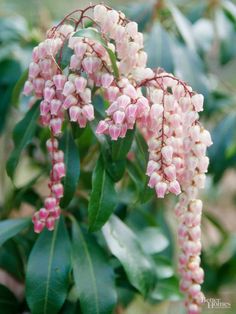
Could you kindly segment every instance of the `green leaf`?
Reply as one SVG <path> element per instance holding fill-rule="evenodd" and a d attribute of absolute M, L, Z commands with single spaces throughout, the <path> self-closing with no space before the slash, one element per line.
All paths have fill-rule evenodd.
<path fill-rule="evenodd" d="M 22 151 L 26 146 L 32 139 L 35 133 L 37 125 L 37 119 L 39 115 L 39 101 L 37 101 L 27 113 L 25 117 L 16 125 L 13 131 L 13 134 L 14 148 L 10 155 L 9 159 L 8 159 L 6 167 L 7 173 L 12 179 L 18 163 Z"/>
<path fill-rule="evenodd" d="M 102 250 L 92 237 L 87 234 L 82 233 L 79 226 L 76 221 L 73 221 L 72 236 L 73 249 L 72 251 L 73 271 L 75 283 L 79 294 L 79 298 L 83 314 L 111 314 L 116 303 L 117 296 L 116 295 L 114 275 L 113 271 L 108 262 L 108 259 Z"/>
<path fill-rule="evenodd" d="M 189 21 L 181 12 L 176 6 L 170 3 L 169 3 L 168 7 L 170 10 L 179 32 L 187 45 L 189 49 L 190 49 L 196 52 L 196 46 L 194 40 L 194 36 L 192 28 L 192 24 Z"/>
<path fill-rule="evenodd" d="M 111 61 L 114 74 L 114 75 L 117 79 L 119 77 L 119 73 L 118 68 L 116 62 L 116 57 L 114 53 L 107 45 L 105 41 L 97 30 L 93 28 L 84 28 L 86 29 L 81 29 L 74 34 L 73 36 L 78 37 L 83 37 L 91 39 L 96 41 L 100 43 L 107 51 Z"/>
<path fill-rule="evenodd" d="M 91 231 L 95 231 L 100 229 L 108 219 L 113 212 L 116 205 L 116 192 L 114 187 L 114 183 L 106 171 L 104 165 L 103 159 L 100 157 L 97 162 L 97 164 L 94 170 L 92 178 L 92 190 L 88 209 L 89 217 L 89 227 Z"/>
<path fill-rule="evenodd" d="M 235 125 L 236 123 L 236 113 L 231 113 L 222 119 L 216 126 L 212 131 L 212 139 L 214 144 L 209 149 L 210 164 L 209 171 L 213 173 L 215 182 L 217 182 L 222 176 L 224 172 L 227 168 L 232 166 L 236 164 L 236 158 L 235 154 L 228 158 L 227 153 L 232 145 L 234 145 L 236 137 Z"/>
<path fill-rule="evenodd" d="M 163 279 L 158 281 L 155 288 L 152 292 L 150 296 L 152 300 L 158 301 L 165 300 L 177 301 L 183 299 L 183 296 L 179 290 L 179 283 L 176 277 L 172 276 L 173 277 Z"/>
<path fill-rule="evenodd" d="M 115 161 L 125 159 L 131 147 L 133 140 L 135 132 L 135 130 L 128 130 L 126 135 L 125 138 L 120 138 L 116 141 L 112 141 L 111 143 L 112 159 Z"/>
<path fill-rule="evenodd" d="M 79 178 L 80 172 L 80 163 L 79 152 L 75 142 L 72 136 L 71 132 L 72 131 L 66 130 L 61 140 L 60 147 L 63 150 L 64 154 L 64 161 L 66 168 L 66 175 L 63 181 L 64 189 L 64 196 L 61 201 L 60 204 L 63 208 L 67 207 L 73 197 L 76 190 Z"/>
<path fill-rule="evenodd" d="M 116 256 L 119 260 L 124 268 L 130 282 L 134 287 L 140 291 L 143 295 L 147 295 L 152 288 L 155 283 L 156 279 L 153 263 L 149 255 L 144 252 L 137 238 L 133 232 L 117 217 L 113 215 L 107 223 L 102 229 L 105 239 L 112 254 Z"/>
<path fill-rule="evenodd" d="M 61 218 L 57 224 L 54 231 L 52 232 L 45 230 L 41 233 L 32 250 L 28 262 L 26 280 L 26 297 L 30 310 L 35 314 L 56 314 L 62 306 L 66 298 L 69 285 L 69 275 L 71 267 L 71 257 L 70 242 L 63 218 Z"/>
<path fill-rule="evenodd" d="M 156 266 L 156 270 L 157 278 L 160 279 L 169 278 L 173 276 L 174 274 L 174 270 L 172 265 L 171 264 L 169 259 L 163 256 L 161 256 L 158 254 L 156 254 L 153 258 L 155 262 Z"/>
<path fill-rule="evenodd" d="M 139 233 L 139 240 L 141 243 L 143 250 L 149 254 L 158 253 L 164 250 L 168 247 L 169 243 L 168 239 L 167 238 L 163 233 L 160 228 L 154 227 L 149 227 L 142 229 Z"/>
<path fill-rule="evenodd" d="M 65 40 L 62 47 L 59 51 L 56 56 L 56 61 L 61 69 L 64 70 L 68 65 L 69 67 L 71 56 L 74 54 L 73 49 L 69 48 L 68 45 L 68 40 Z"/>
<path fill-rule="evenodd" d="M 203 62 L 197 54 L 190 50 L 185 46 L 176 41 L 172 43 L 171 49 L 173 54 L 174 66 L 174 71 L 176 75 L 187 82 L 196 91 L 203 94 L 206 97 L 209 93 L 208 87 L 209 83 L 204 71 Z"/>
<path fill-rule="evenodd" d="M 134 22 L 138 23 L 138 28 L 140 32 L 143 32 L 148 24 L 150 23 L 152 18 L 154 6 L 154 4 L 151 0 L 151 2 L 139 3 L 132 3 L 130 4 L 122 10 L 131 21 L 136 21 Z"/>
<path fill-rule="evenodd" d="M 17 106 L 19 104 L 19 100 L 24 84 L 28 77 L 28 69 L 24 71 L 19 79 L 15 85 L 15 86 L 12 93 L 11 103 L 15 106 Z"/>
<path fill-rule="evenodd" d="M 18 307 L 19 305 L 17 300 L 15 296 L 8 288 L 1 284 L 0 285 L 0 304 L 1 314 L 15 314 L 19 313 L 18 311 Z"/>
<path fill-rule="evenodd" d="M 14 236 L 28 226 L 30 222 L 30 219 L 26 218 L 21 218 L 23 219 L 11 219 L 3 221 L 0 222 L 0 245 L 1 245 L 6 241 Z"/>
<path fill-rule="evenodd" d="M 160 67 L 164 68 L 167 72 L 173 72 L 173 58 L 171 52 L 171 44 L 172 40 L 168 33 L 163 28 L 160 23 L 156 22 L 152 27 L 148 36 L 145 42 L 145 51 L 147 51 L 148 55 L 148 66 L 151 68 L 155 68 Z"/>

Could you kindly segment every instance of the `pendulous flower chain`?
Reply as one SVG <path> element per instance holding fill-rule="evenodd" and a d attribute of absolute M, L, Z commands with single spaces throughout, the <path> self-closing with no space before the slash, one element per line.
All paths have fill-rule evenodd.
<path fill-rule="evenodd" d="M 46 39 L 34 48 L 29 69 L 29 75 L 24 87 L 24 95 L 33 95 L 31 103 L 40 98 L 40 123 L 50 129 L 51 137 L 47 142 L 47 147 L 52 163 L 49 186 L 51 194 L 44 200 L 44 207 L 34 214 L 33 220 L 35 232 L 40 233 L 45 227 L 50 230 L 54 229 L 55 222 L 60 216 L 60 200 L 63 196 L 63 185 L 61 181 L 66 173 L 63 152 L 58 149 L 58 138 L 62 132 L 62 126 L 65 119 L 78 123 L 79 127 L 83 128 L 94 119 L 94 108 L 92 102 L 92 93 L 96 86 L 96 93 L 100 92 L 109 103 L 106 113 L 106 118 L 98 123 L 96 133 L 109 135 L 113 141 L 125 137 L 127 130 L 133 129 L 135 125 L 140 129 L 148 145 L 149 157 L 146 174 L 150 177 L 148 185 L 155 190 L 158 198 L 162 198 L 169 193 L 180 195 L 178 203 L 175 208 L 175 213 L 179 221 L 178 235 L 181 252 L 179 259 L 179 271 L 182 277 L 180 287 L 186 295 L 186 306 L 188 314 L 198 314 L 203 297 L 200 285 L 203 281 L 204 273 L 200 266 L 201 238 L 201 225 L 202 202 L 197 198 L 198 190 L 204 187 L 209 160 L 206 156 L 206 148 L 212 144 L 210 134 L 199 122 L 199 112 L 203 110 L 203 96 L 194 92 L 187 84 L 161 69 L 152 70 L 146 67 L 147 55 L 143 48 L 143 34 L 139 32 L 137 23 L 129 21 L 122 12 L 118 12 L 104 5 L 90 6 L 83 10 L 77 10 L 66 16 L 59 25 L 49 30 Z M 62 52 L 66 44 L 73 51 L 68 65 L 64 70 L 61 66 Z M 89 21 L 92 26 L 86 29 L 101 38 L 77 35 L 77 31 L 84 28 L 85 21 Z M 119 75 L 115 73 L 109 50 L 116 56 L 115 64 Z M 76 13 L 80 18 L 74 18 Z M 90 9 L 91 15 L 86 14 Z"/>

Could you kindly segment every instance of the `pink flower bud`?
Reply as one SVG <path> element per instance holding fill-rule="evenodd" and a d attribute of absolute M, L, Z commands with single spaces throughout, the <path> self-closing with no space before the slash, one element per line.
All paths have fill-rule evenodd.
<path fill-rule="evenodd" d="M 194 145 L 192 149 L 197 157 L 200 157 L 205 156 L 206 152 L 206 145 L 201 143 L 197 143 L 199 144 Z"/>
<path fill-rule="evenodd" d="M 82 112 L 85 117 L 88 121 L 92 121 L 94 118 L 94 109 L 93 105 L 89 104 L 88 105 L 84 105 L 82 109 Z"/>
<path fill-rule="evenodd" d="M 130 98 L 135 100 L 136 98 L 137 100 L 138 93 L 137 95 L 137 90 L 135 89 L 133 85 L 129 84 L 123 89 L 124 96 L 125 95 L 126 95 L 130 97 Z"/>
<path fill-rule="evenodd" d="M 204 277 L 204 272 L 202 268 L 198 268 L 193 274 L 193 279 L 196 283 L 201 284 L 203 283 Z"/>
<path fill-rule="evenodd" d="M 193 303 L 191 304 L 189 304 L 187 308 L 187 314 L 200 314 L 201 312 L 201 311 L 197 304 Z"/>
<path fill-rule="evenodd" d="M 57 204 L 56 198 L 54 197 L 47 197 L 44 202 L 45 207 L 47 210 L 51 210 L 51 209 L 55 208 L 55 207 Z"/>
<path fill-rule="evenodd" d="M 43 101 L 40 102 L 40 115 L 44 116 L 48 114 L 50 110 L 50 106 L 48 102 L 43 100 Z"/>
<path fill-rule="evenodd" d="M 48 217 L 49 213 L 49 211 L 44 208 L 41 208 L 39 211 L 39 218 L 43 220 L 44 220 Z"/>
<path fill-rule="evenodd" d="M 53 171 L 57 176 L 60 179 L 65 176 L 65 164 L 62 162 L 58 162 L 60 163 L 56 163 L 53 167 Z"/>
<path fill-rule="evenodd" d="M 209 163 L 209 158 L 206 156 L 202 156 L 204 157 L 200 157 L 198 160 L 198 165 L 197 165 L 200 172 L 202 173 L 206 173 L 208 169 Z"/>
<path fill-rule="evenodd" d="M 175 101 L 174 96 L 172 95 L 165 95 L 164 98 L 164 107 L 166 111 L 172 111 L 174 109 Z"/>
<path fill-rule="evenodd" d="M 176 169 L 174 165 L 173 164 L 169 166 L 164 169 L 164 173 L 165 173 L 169 181 L 172 181 L 176 179 Z"/>
<path fill-rule="evenodd" d="M 195 110 L 198 112 L 203 111 L 203 106 L 204 98 L 202 94 L 197 94 L 193 96 L 192 95 L 191 101 L 193 105 Z"/>
<path fill-rule="evenodd" d="M 159 165 L 161 164 L 152 160 L 149 160 L 147 167 L 146 173 L 149 177 L 154 171 L 158 171 L 159 170 L 161 166 Z"/>
<path fill-rule="evenodd" d="M 33 62 L 31 64 L 30 62 L 29 69 L 29 78 L 33 79 L 37 77 L 38 76 L 40 72 L 40 68 L 38 64 Z"/>
<path fill-rule="evenodd" d="M 70 59 L 70 69 L 75 70 L 78 68 L 79 68 L 80 63 L 80 59 L 77 59 L 79 58 L 75 55 L 72 55 Z"/>
<path fill-rule="evenodd" d="M 116 125 L 117 124 L 122 124 L 125 118 L 125 113 L 122 111 L 116 111 L 113 115 L 113 119 Z"/>
<path fill-rule="evenodd" d="M 165 182 L 158 182 L 155 187 L 156 193 L 158 198 L 164 198 L 165 195 L 167 191 L 168 186 L 167 185 Z"/>
<path fill-rule="evenodd" d="M 163 106 L 158 104 L 153 104 L 151 107 L 150 111 L 150 115 L 151 119 L 153 119 L 155 121 L 161 117 L 163 112 Z"/>
<path fill-rule="evenodd" d="M 53 139 L 52 141 L 52 139 L 48 139 L 46 143 L 47 148 L 49 152 L 53 152 L 52 151 L 57 149 L 58 147 L 58 143 L 57 139 Z"/>
<path fill-rule="evenodd" d="M 163 101 L 163 91 L 159 89 L 154 89 L 151 93 L 150 95 L 151 99 L 152 102 L 154 103 L 161 104 Z"/>
<path fill-rule="evenodd" d="M 50 111 L 52 115 L 56 115 L 58 112 L 62 104 L 60 100 L 56 99 L 52 99 L 50 103 Z"/>
<path fill-rule="evenodd" d="M 42 230 L 44 229 L 45 226 L 45 223 L 41 221 L 35 221 L 34 226 L 34 231 L 35 233 L 39 233 L 43 231 Z"/>
<path fill-rule="evenodd" d="M 42 97 L 43 90 L 44 88 L 45 80 L 41 78 L 38 78 L 34 80 L 33 83 L 34 88 L 36 95 L 40 97 L 41 95 Z"/>
<path fill-rule="evenodd" d="M 108 130 L 109 126 L 109 124 L 105 121 L 101 120 L 103 121 L 100 121 L 96 129 L 96 134 L 103 134 Z"/>
<path fill-rule="evenodd" d="M 129 97 L 126 95 L 122 95 L 118 97 L 117 100 L 117 101 L 119 108 L 125 110 L 128 105 L 129 105 L 131 101 L 130 102 L 130 97 Z"/>
<path fill-rule="evenodd" d="M 64 86 L 63 91 L 64 92 L 62 92 L 64 96 L 67 96 L 73 94 L 75 92 L 75 88 L 74 84 L 70 81 L 67 81 Z"/>
<path fill-rule="evenodd" d="M 149 103 L 147 99 L 148 98 L 142 97 L 138 98 L 138 99 L 136 103 L 137 107 L 137 117 L 147 117 L 149 113 L 150 109 Z"/>
<path fill-rule="evenodd" d="M 75 54 L 77 57 L 78 58 L 81 60 L 83 58 L 88 46 L 86 45 L 88 44 L 81 42 L 79 42 L 75 44 L 74 48 Z"/>
<path fill-rule="evenodd" d="M 46 87 L 44 90 L 44 99 L 49 102 L 52 100 L 55 94 L 55 90 L 52 88 Z"/>
<path fill-rule="evenodd" d="M 62 121 L 60 118 L 54 118 L 56 119 L 52 119 L 50 122 L 50 127 L 53 134 L 56 135 L 61 133 Z"/>
<path fill-rule="evenodd" d="M 83 59 L 82 64 L 83 67 L 86 73 L 91 74 L 95 72 L 100 68 L 101 64 L 101 60 L 96 57 L 87 57 Z"/>
<path fill-rule="evenodd" d="M 128 35 L 132 38 L 133 38 L 137 35 L 138 29 L 138 24 L 135 22 L 130 22 L 126 25 L 125 29 Z"/>
<path fill-rule="evenodd" d="M 137 107 L 138 106 L 132 104 L 128 105 L 125 111 L 127 121 L 132 124 L 134 124 L 136 120 L 137 112 Z"/>
<path fill-rule="evenodd" d="M 61 210 L 57 205 L 56 207 L 51 210 L 50 209 L 50 214 L 53 218 L 58 219 L 60 218 Z"/>
<path fill-rule="evenodd" d="M 64 189 L 62 184 L 60 183 L 52 185 L 52 191 L 56 198 L 58 199 L 63 197 Z"/>
<path fill-rule="evenodd" d="M 161 153 L 166 162 L 169 163 L 172 161 L 173 152 L 173 148 L 170 146 L 165 146 L 161 149 Z"/>
<path fill-rule="evenodd" d="M 212 145 L 213 144 L 210 133 L 206 130 L 203 130 L 200 134 L 200 142 L 201 142 L 208 147 Z"/>
<path fill-rule="evenodd" d="M 85 88 L 84 92 L 79 94 L 81 95 L 80 96 L 85 103 L 87 104 L 91 102 L 91 89 L 89 88 Z"/>
<path fill-rule="evenodd" d="M 51 217 L 49 217 L 46 221 L 46 226 L 49 231 L 50 231 L 54 230 L 55 224 L 55 218 Z"/>
<path fill-rule="evenodd" d="M 35 47 L 33 48 L 32 57 L 33 60 L 36 64 L 39 60 L 38 49 L 38 47 Z"/>
<path fill-rule="evenodd" d="M 177 100 L 184 96 L 185 92 L 184 88 L 182 84 L 179 84 L 175 86 L 173 90 L 173 95 Z"/>
<path fill-rule="evenodd" d="M 176 180 L 172 181 L 171 181 L 169 185 L 169 191 L 174 194 L 177 195 L 179 195 L 181 193 L 181 189 L 178 181 Z"/>
<path fill-rule="evenodd" d="M 76 77 L 74 82 L 76 90 L 77 93 L 81 93 L 84 92 L 85 88 L 87 84 L 87 80 L 83 77 Z"/>
<path fill-rule="evenodd" d="M 24 85 L 23 94 L 27 96 L 29 96 L 32 92 L 34 88 L 32 83 L 30 81 L 26 81 Z"/>
<path fill-rule="evenodd" d="M 105 17 L 107 13 L 107 10 L 105 6 L 101 5 L 96 5 L 94 8 L 94 19 L 97 21 L 102 22 Z"/>
<path fill-rule="evenodd" d="M 112 83 L 114 79 L 113 75 L 109 74 L 110 73 L 106 73 L 102 75 L 101 78 L 101 83 L 104 88 L 108 88 Z"/>
<path fill-rule="evenodd" d="M 121 130 L 119 138 L 120 137 L 121 138 L 125 138 L 127 131 L 128 128 L 126 123 L 123 123 L 121 126 Z"/>
<path fill-rule="evenodd" d="M 105 92 L 105 96 L 107 97 L 110 102 L 111 102 L 115 101 L 119 92 L 119 91 L 118 87 L 114 86 L 110 86 Z"/>
<path fill-rule="evenodd" d="M 158 174 L 155 172 L 154 171 L 151 175 L 148 185 L 148 186 L 152 188 L 156 186 L 156 184 L 162 180 L 162 177 Z"/>
<path fill-rule="evenodd" d="M 109 128 L 109 134 L 112 140 L 117 140 L 119 136 L 121 131 L 121 127 L 116 125 L 110 125 Z"/>
<path fill-rule="evenodd" d="M 54 75 L 53 77 L 53 81 L 57 90 L 62 91 L 67 80 L 67 79 L 65 75 L 57 74 L 59 75 Z"/>
<path fill-rule="evenodd" d="M 193 180 L 196 187 L 200 189 L 204 188 L 206 179 L 206 175 L 204 174 L 198 174 L 194 176 Z"/>
<path fill-rule="evenodd" d="M 190 286 L 188 291 L 189 293 L 193 298 L 200 292 L 201 288 L 199 284 L 192 284 L 194 285 Z"/>
<path fill-rule="evenodd" d="M 203 205 L 201 200 L 197 200 L 199 199 L 195 200 L 194 200 L 190 203 L 189 210 L 195 214 L 201 214 Z"/>
<path fill-rule="evenodd" d="M 116 101 L 114 102 L 110 105 L 106 111 L 107 115 L 111 116 L 115 112 L 119 109 L 118 103 Z"/>
<path fill-rule="evenodd" d="M 54 153 L 53 157 L 56 162 L 63 162 L 64 160 L 64 152 L 60 150 L 55 152 Z"/>
<path fill-rule="evenodd" d="M 63 106 L 62 106 L 65 110 L 72 106 L 75 106 L 76 105 L 78 101 L 77 98 L 72 95 L 68 95 L 65 99 L 63 103 Z"/>
<path fill-rule="evenodd" d="M 71 106 L 69 109 L 69 111 L 70 121 L 74 121 L 73 122 L 77 121 L 79 116 L 81 112 L 81 109 L 77 106 Z"/>

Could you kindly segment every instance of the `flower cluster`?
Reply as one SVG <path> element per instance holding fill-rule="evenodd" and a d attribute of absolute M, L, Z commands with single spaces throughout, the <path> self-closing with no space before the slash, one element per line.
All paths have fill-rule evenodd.
<path fill-rule="evenodd" d="M 107 101 L 106 117 L 97 124 L 96 133 L 109 135 L 113 141 L 125 137 L 128 130 L 132 130 L 137 125 L 143 134 L 148 146 L 149 158 L 146 173 L 149 177 L 149 186 L 155 189 L 158 198 L 163 198 L 167 193 L 180 194 L 180 200 L 175 209 L 179 222 L 179 243 L 182 252 L 179 259 L 179 270 L 182 278 L 181 289 L 187 296 L 186 304 L 189 314 L 200 314 L 199 306 L 202 295 L 200 285 L 203 280 L 203 271 L 200 266 L 201 236 L 200 228 L 202 204 L 197 198 L 198 189 L 203 188 L 209 161 L 206 155 L 206 148 L 212 144 L 210 134 L 200 125 L 198 112 L 203 111 L 203 96 L 194 92 L 187 84 L 161 69 L 153 70 L 146 67 L 147 55 L 143 48 L 143 35 L 139 32 L 137 23 L 129 21 L 122 12 L 118 12 L 104 5 L 90 6 L 84 10 L 78 10 L 80 16 L 78 20 L 73 17 L 74 26 L 67 24 L 68 15 L 58 26 L 51 29 L 48 33 L 47 39 L 33 49 L 33 61 L 29 67 L 29 77 L 24 87 L 24 93 L 40 100 L 40 120 L 42 125 L 50 128 L 51 136 L 47 143 L 47 148 L 52 160 L 52 167 L 49 186 L 50 196 L 45 199 L 43 207 L 33 217 L 35 231 L 40 233 L 45 226 L 51 231 L 60 214 L 59 200 L 63 197 L 63 186 L 61 180 L 66 174 L 62 151 L 58 149 L 58 138 L 62 132 L 63 123 L 66 118 L 83 128 L 94 119 L 94 108 L 92 102 L 93 92 L 101 93 Z M 77 32 L 78 26 L 84 25 L 83 18 L 89 18 L 94 26 L 86 32 Z M 65 44 L 71 53 L 65 69 L 61 66 Z M 91 17 L 84 14 L 89 9 L 93 9 Z M 111 53 L 116 60 L 112 60 Z"/>
<path fill-rule="evenodd" d="M 50 175 L 49 190 L 50 188 L 51 195 L 44 200 L 44 207 L 35 213 L 33 217 L 34 229 L 36 233 L 40 233 L 45 226 L 49 230 L 53 230 L 55 225 L 55 221 L 60 218 L 60 209 L 59 204 L 60 200 L 63 196 L 63 186 L 61 180 L 65 175 L 64 152 L 58 149 L 58 140 L 54 138 L 47 141 L 47 149 L 52 161 L 52 169 Z"/>

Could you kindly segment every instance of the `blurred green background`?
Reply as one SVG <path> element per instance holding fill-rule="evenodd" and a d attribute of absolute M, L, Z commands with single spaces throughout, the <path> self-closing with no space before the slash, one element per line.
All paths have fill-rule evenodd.
<path fill-rule="evenodd" d="M 211 130 L 214 144 L 209 151 L 211 161 L 207 186 L 202 195 L 205 203 L 205 213 L 203 219 L 203 263 L 206 274 L 204 289 L 208 297 L 221 298 L 221 302 L 231 302 L 231 309 L 209 309 L 204 305 L 204 313 L 213 313 L 228 314 L 236 312 L 236 210 L 236 91 L 236 8 L 235 1 L 219 0 L 189 1 L 140 1 L 105 1 L 106 4 L 125 11 L 128 16 L 139 23 L 139 29 L 145 33 L 145 47 L 149 56 L 148 63 L 150 67 L 162 67 L 167 71 L 171 72 L 185 80 L 197 91 L 203 93 L 205 97 L 205 110 L 202 114 L 202 119 L 207 128 Z M 2 207 L 8 202 L 7 198 L 12 187 L 5 173 L 5 164 L 8 154 L 9 138 L 15 123 L 26 109 L 26 104 L 21 103 L 20 110 L 15 108 L 11 100 L 15 84 L 30 61 L 32 47 L 38 43 L 44 36 L 45 30 L 67 13 L 76 8 L 88 5 L 90 1 L 38 0 L 0 0 L 0 162 L 0 203 Z M 125 312 L 127 314 L 182 313 L 182 308 L 179 303 L 168 301 L 155 305 L 148 304 L 139 297 L 129 305 Z M 175 234 L 175 223 L 170 206 L 166 206 L 165 214 L 172 230 Z M 21 186 L 26 180 L 26 176 L 19 175 L 18 181 Z"/>

